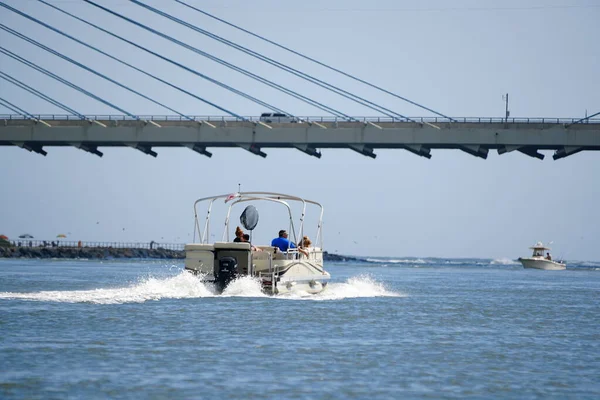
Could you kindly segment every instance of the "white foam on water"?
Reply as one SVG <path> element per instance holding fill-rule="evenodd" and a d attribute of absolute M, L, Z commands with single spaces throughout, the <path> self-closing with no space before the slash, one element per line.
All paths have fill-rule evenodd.
<path fill-rule="evenodd" d="M 213 285 L 202 283 L 196 276 L 184 271 L 176 276 L 164 278 L 146 277 L 141 279 L 136 283 L 127 287 L 86 290 L 60 291 L 47 291 L 24 293 L 16 293 L 6 292 L 0 293 L 0 299 L 15 299 L 35 301 L 42 301 L 72 303 L 112 304 L 133 303 L 142 303 L 148 301 L 164 299 L 198 298 L 215 296 Z"/>
<path fill-rule="evenodd" d="M 383 259 L 371 258 L 367 258 L 364 260 L 370 262 L 374 263 L 393 264 L 425 264 L 428 262 L 422 259 Z"/>
<path fill-rule="evenodd" d="M 236 279 L 230 282 L 224 290 L 221 296 L 228 297 L 269 297 L 262 291 L 260 279 L 247 276 L 243 276 Z"/>
<path fill-rule="evenodd" d="M 489 263 L 492 265 L 520 265 L 520 263 L 514 260 L 507 258 L 501 258 L 499 259 L 495 259 Z"/>
<path fill-rule="evenodd" d="M 276 296 L 278 299 L 311 300 L 319 301 L 326 300 L 339 300 L 349 298 L 387 297 L 406 297 L 405 294 L 389 291 L 383 283 L 379 282 L 367 275 L 362 275 L 349 278 L 346 282 L 340 283 L 329 283 L 323 292 L 315 294 L 311 294 L 299 291 Z"/>
<path fill-rule="evenodd" d="M 165 278 L 147 277 L 142 278 L 136 283 L 128 286 L 117 288 L 102 288 L 90 290 L 55 291 L 45 291 L 24 293 L 8 292 L 0 292 L 0 299 L 15 299 L 19 300 L 70 303 L 114 304 L 137 303 L 167 299 L 176 299 L 218 297 L 270 297 L 261 290 L 261 284 L 258 279 L 249 277 L 242 277 L 230 282 L 221 295 L 217 293 L 213 284 L 200 282 L 200 278 L 184 271 L 177 275 Z M 375 297 L 404 297 L 405 295 L 387 290 L 383 284 L 366 275 L 349 278 L 346 282 L 338 283 L 329 283 L 323 292 L 316 294 L 311 294 L 304 292 L 295 292 L 271 297 L 276 299 L 305 300 L 338 300 L 348 298 Z"/>

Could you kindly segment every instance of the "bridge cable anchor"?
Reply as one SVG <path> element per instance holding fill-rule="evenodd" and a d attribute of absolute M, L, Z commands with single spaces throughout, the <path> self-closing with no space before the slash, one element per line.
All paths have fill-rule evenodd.
<path fill-rule="evenodd" d="M 104 128 L 106 128 L 108 127 L 104 124 L 96 120 L 90 119 L 88 117 L 87 121 L 91 124 L 96 124 Z"/>
<path fill-rule="evenodd" d="M 267 124 L 262 122 L 263 121 L 255 121 L 253 122 L 255 126 L 258 124 L 259 124 L 269 129 L 273 129 L 273 127 Z"/>
<path fill-rule="evenodd" d="M 144 123 L 147 124 L 149 123 L 159 128 L 163 127 L 162 126 L 155 122 L 151 120 L 144 120 Z"/>
<path fill-rule="evenodd" d="M 370 121 L 366 121 L 365 126 L 368 124 L 369 125 L 371 125 L 378 129 L 382 130 L 384 129 L 380 126 Z"/>
<path fill-rule="evenodd" d="M 440 130 L 442 129 L 438 126 L 430 123 L 426 121 L 422 121 L 422 123 L 439 130 Z"/>
<path fill-rule="evenodd" d="M 310 126 L 315 125 L 323 129 L 327 129 L 327 127 L 319 123 L 314 121 L 304 120 L 299 120 L 306 123 Z"/>
<path fill-rule="evenodd" d="M 50 128 L 53 127 L 50 124 L 40 119 L 33 118 L 35 119 L 33 119 L 36 123 L 40 123 Z"/>
<path fill-rule="evenodd" d="M 214 125 L 208 122 L 209 121 L 200 120 L 199 123 L 201 125 L 205 124 L 214 129 L 218 128 Z"/>

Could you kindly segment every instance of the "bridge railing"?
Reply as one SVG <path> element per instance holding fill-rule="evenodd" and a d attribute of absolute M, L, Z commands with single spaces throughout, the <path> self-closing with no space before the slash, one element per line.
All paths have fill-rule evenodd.
<path fill-rule="evenodd" d="M 9 242 L 15 246 L 28 247 L 66 247 L 75 248 L 79 247 L 96 248 L 110 248 L 133 249 L 157 249 L 159 248 L 171 250 L 183 250 L 185 245 L 180 243 L 139 242 L 106 242 L 84 241 L 52 240 L 44 240 L 20 239 L 10 239 Z"/>
<path fill-rule="evenodd" d="M 522 124 L 571 124 L 581 120 L 581 117 L 573 118 L 538 117 L 513 117 L 509 118 L 495 117 L 453 117 L 454 121 L 460 123 L 499 123 Z M 242 122 L 242 119 L 230 116 L 188 116 L 197 122 L 206 121 L 213 123 Z M 78 116 L 62 114 L 39 114 L 32 116 L 38 119 L 46 121 L 78 121 L 82 120 Z M 406 119 L 386 117 L 379 117 L 359 116 L 353 117 L 355 121 L 364 122 L 383 123 L 400 122 L 406 122 Z M 178 115 L 144 115 L 139 116 L 142 120 L 163 121 L 189 121 L 189 119 Z M 136 119 L 126 115 L 89 115 L 85 117 L 91 120 L 106 121 L 132 121 Z M 322 116 L 310 116 L 306 117 L 298 117 L 300 120 L 312 122 L 328 122 L 332 123 L 339 122 L 347 122 L 345 118 Z M 409 117 L 412 121 L 442 124 L 440 123 L 452 123 L 451 119 L 440 117 Z M 17 114 L 0 114 L 0 120 L 27 120 L 31 118 Z M 600 124 L 600 118 L 591 118 L 578 123 L 585 124 Z M 261 118 L 257 116 L 249 116 L 244 118 L 250 121 L 257 122 Z"/>

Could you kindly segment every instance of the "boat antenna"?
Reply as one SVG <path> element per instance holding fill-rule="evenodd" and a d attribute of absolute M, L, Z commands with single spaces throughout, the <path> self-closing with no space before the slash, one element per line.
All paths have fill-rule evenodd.
<path fill-rule="evenodd" d="M 562 263 L 564 263 L 567 256 L 570 253 L 571 247 L 570 245 L 567 249 L 568 250 L 564 250 L 561 252 L 559 260 L 556 260 Z"/>
<path fill-rule="evenodd" d="M 242 184 L 238 183 L 238 193 L 242 192 L 241 191 L 241 185 Z"/>

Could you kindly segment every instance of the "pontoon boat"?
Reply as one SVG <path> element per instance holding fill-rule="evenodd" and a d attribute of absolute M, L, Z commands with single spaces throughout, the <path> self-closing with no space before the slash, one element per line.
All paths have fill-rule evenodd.
<path fill-rule="evenodd" d="M 265 292 L 271 294 L 281 294 L 293 291 L 314 294 L 324 290 L 331 275 L 323 269 L 322 227 L 323 207 L 318 202 L 280 193 L 264 192 L 239 192 L 198 199 L 194 204 L 195 225 L 194 230 L 194 242 L 185 246 L 185 269 L 196 274 L 204 281 L 214 283 L 218 291 L 223 291 L 229 283 L 239 277 L 250 276 L 259 280 Z M 278 246 L 264 245 L 254 245 L 247 242 L 234 242 L 229 240 L 230 226 L 230 215 L 237 205 L 244 205 L 256 202 L 265 202 L 286 208 L 289 219 L 286 224 L 290 233 L 289 239 L 294 243 L 299 244 L 298 238 L 303 238 L 305 233 L 304 226 L 307 205 L 319 209 L 319 218 L 314 243 L 317 247 L 299 248 L 289 248 L 283 252 Z M 210 233 L 211 210 L 218 199 L 230 204 L 226 209 L 225 225 L 221 241 L 209 243 Z M 244 227 L 252 232 L 258 223 L 258 212 L 252 204 L 245 207 L 239 221 Z M 197 210 L 200 203 L 206 204 L 207 211 L 203 229 L 201 231 Z M 300 216 L 297 227 L 295 227 L 291 204 L 295 204 Z"/>

